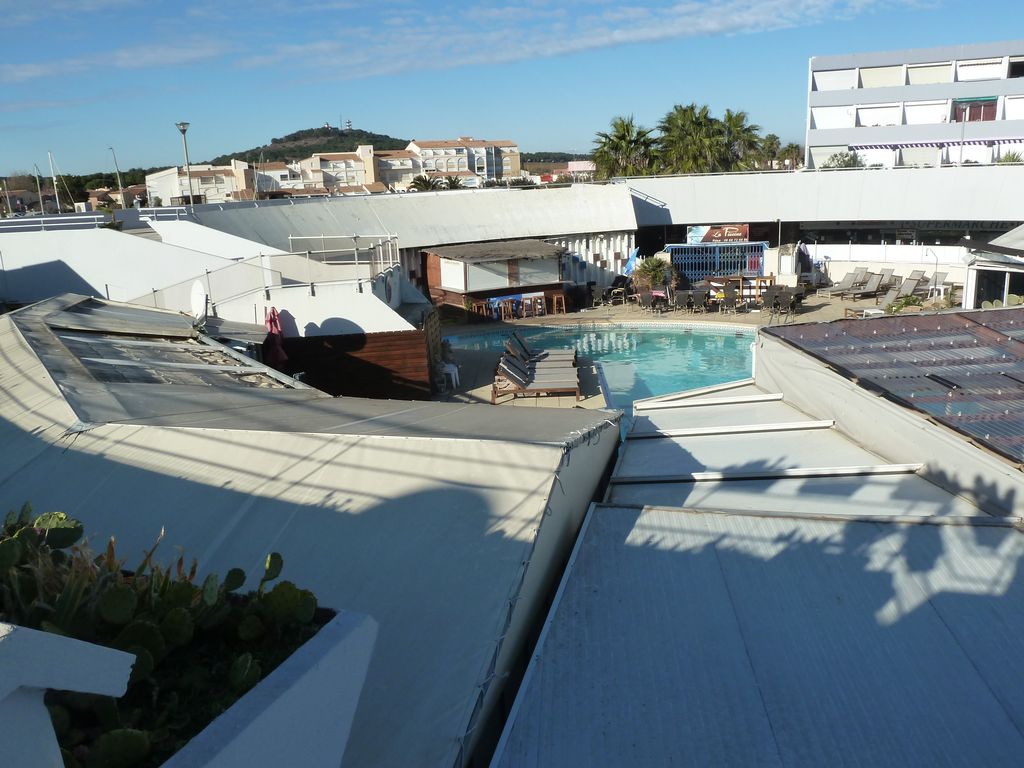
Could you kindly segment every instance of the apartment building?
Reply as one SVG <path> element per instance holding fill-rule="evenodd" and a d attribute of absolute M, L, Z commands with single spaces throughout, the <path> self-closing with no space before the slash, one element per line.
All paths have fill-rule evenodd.
<path fill-rule="evenodd" d="M 836 152 L 857 152 L 866 165 L 897 166 L 931 166 L 949 164 L 992 164 L 1012 151 L 1024 155 L 1024 40 L 897 51 L 814 57 L 809 62 L 805 165 L 809 168 L 820 168 Z"/>
<path fill-rule="evenodd" d="M 361 146 L 354 152 L 328 153 L 315 154 L 298 162 L 303 183 L 332 191 L 336 191 L 343 187 L 356 187 L 375 182 L 372 159 L 373 148 Z"/>
<path fill-rule="evenodd" d="M 197 204 L 289 195 L 345 195 L 407 190 L 417 175 L 461 177 L 464 187 L 482 186 L 484 182 L 519 176 L 521 171 L 520 156 L 517 145 L 510 141 L 487 141 L 463 137 L 456 140 L 411 142 L 405 150 L 376 150 L 370 145 L 359 145 L 355 152 L 317 153 L 293 163 L 275 162 L 251 164 L 235 159 L 228 166 L 191 165 L 192 201 Z M 145 177 L 150 202 L 158 199 L 162 205 L 181 205 L 189 203 L 188 175 L 184 168 L 170 168 Z"/>
<path fill-rule="evenodd" d="M 370 153 L 373 163 L 376 181 L 383 184 L 387 189 L 398 190 L 403 190 L 407 188 L 415 177 L 423 173 L 423 165 L 420 157 L 414 152 L 407 150 L 385 150 L 375 151 L 370 147 Z"/>
<path fill-rule="evenodd" d="M 418 155 L 422 162 L 423 173 L 441 175 L 458 175 L 462 172 L 468 171 L 484 181 L 499 181 L 505 178 L 519 176 L 521 172 L 520 152 L 516 143 L 506 140 L 487 141 L 469 137 L 460 137 L 454 140 L 411 141 L 406 149 Z"/>
<path fill-rule="evenodd" d="M 151 205 L 158 198 L 163 205 L 175 205 L 224 202 L 235 199 L 239 191 L 253 188 L 253 171 L 245 161 L 232 160 L 229 165 L 191 164 L 187 170 L 183 167 L 173 167 L 146 176 L 146 192 Z"/>

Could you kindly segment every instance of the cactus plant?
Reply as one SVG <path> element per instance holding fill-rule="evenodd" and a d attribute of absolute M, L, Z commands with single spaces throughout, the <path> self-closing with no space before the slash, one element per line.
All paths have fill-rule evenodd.
<path fill-rule="evenodd" d="M 97 740 L 94 748 L 91 752 L 86 765 L 90 768 L 133 768 L 141 763 L 150 751 L 150 743 L 148 735 L 145 731 L 130 729 L 116 729 L 103 734 Z"/>
<path fill-rule="evenodd" d="M 286 580 L 268 588 L 282 573 L 283 560 L 278 553 L 269 553 L 256 591 L 240 595 L 247 576 L 239 569 L 230 569 L 222 582 L 215 573 L 196 583 L 197 563 L 187 566 L 183 554 L 168 568 L 154 560 L 163 530 L 133 573 L 126 572 L 112 537 L 98 557 L 82 542 L 82 525 L 60 512 L 34 516 L 30 504 L 5 516 L 0 534 L 0 620 L 71 636 L 128 651 L 136 656 L 126 695 L 117 700 L 53 690 L 46 695 L 66 766 L 157 766 L 318 630 L 316 596 Z"/>
<path fill-rule="evenodd" d="M 137 604 L 137 597 L 135 592 L 128 584 L 115 584 L 101 595 L 97 603 L 98 612 L 102 619 L 110 624 L 119 626 L 127 624 L 134 615 Z"/>

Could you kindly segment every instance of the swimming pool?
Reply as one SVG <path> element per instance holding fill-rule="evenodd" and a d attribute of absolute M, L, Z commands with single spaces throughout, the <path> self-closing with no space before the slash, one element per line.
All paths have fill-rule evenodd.
<path fill-rule="evenodd" d="M 576 348 L 579 355 L 598 363 L 603 372 L 603 383 L 607 405 L 630 412 L 634 400 L 751 377 L 752 362 L 750 346 L 754 339 L 754 330 L 727 326 L 677 325 L 660 324 L 596 325 L 587 324 L 556 327 L 518 326 L 518 330 L 531 346 L 561 349 Z M 506 330 L 446 336 L 453 348 L 500 353 L 510 332 Z"/>

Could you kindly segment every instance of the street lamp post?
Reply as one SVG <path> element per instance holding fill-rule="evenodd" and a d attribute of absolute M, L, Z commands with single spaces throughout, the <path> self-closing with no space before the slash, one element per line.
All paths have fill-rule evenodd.
<path fill-rule="evenodd" d="M 126 208 L 124 200 L 124 188 L 121 179 L 116 154 L 113 147 L 109 147 L 113 157 L 119 190 L 119 194 L 121 203 L 121 208 L 124 209 Z"/>
<path fill-rule="evenodd" d="M 181 122 L 175 123 L 182 136 L 185 163 L 189 192 L 189 208 L 194 210 L 193 195 L 193 191 L 186 135 L 190 122 Z"/>

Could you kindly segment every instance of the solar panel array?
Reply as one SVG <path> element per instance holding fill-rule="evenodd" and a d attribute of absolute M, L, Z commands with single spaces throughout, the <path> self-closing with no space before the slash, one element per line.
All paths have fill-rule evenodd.
<path fill-rule="evenodd" d="M 186 339 L 160 339 L 68 332 L 57 329 L 57 337 L 78 360 L 96 381 L 111 383 L 154 384 L 185 384 L 209 386 L 238 386 L 268 388 L 283 388 L 284 386 L 268 375 L 263 368 L 231 357 L 217 347 L 208 346 Z"/>
<path fill-rule="evenodd" d="M 920 411 L 1015 461 L 1024 461 L 1024 307 L 998 310 L 918 315 L 903 315 L 863 320 L 850 320 L 764 329 L 822 361 L 859 384 L 885 391 L 892 399 Z"/>

